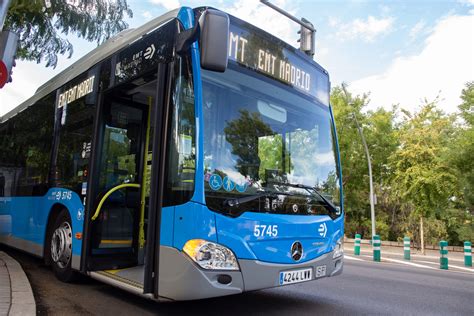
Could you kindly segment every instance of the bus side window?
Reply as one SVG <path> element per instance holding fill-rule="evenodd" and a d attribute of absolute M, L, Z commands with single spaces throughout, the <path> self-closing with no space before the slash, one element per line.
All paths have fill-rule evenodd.
<path fill-rule="evenodd" d="M 16 115 L 8 121 L 0 126 L 0 144 L 2 147 L 2 152 L 0 156 L 0 196 L 40 196 L 46 194 L 48 187 L 48 182 L 49 166 L 51 155 L 52 142 L 54 122 L 54 110 L 55 94 L 52 93 L 47 96 Z"/>
<path fill-rule="evenodd" d="M 65 117 L 60 127 L 59 140 L 59 144 L 54 166 L 54 176 L 55 186 L 72 190 L 81 195 L 81 191 L 82 183 L 87 181 L 90 154 L 93 128 L 93 119 L 95 111 L 95 105 L 87 104 L 84 98 L 66 105 L 68 106 L 59 109 L 60 117 Z M 67 111 L 66 115 L 62 111 Z"/>

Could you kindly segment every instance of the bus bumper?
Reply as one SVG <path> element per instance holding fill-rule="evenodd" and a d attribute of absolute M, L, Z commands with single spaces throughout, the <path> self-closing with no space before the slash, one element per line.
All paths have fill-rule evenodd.
<path fill-rule="evenodd" d="M 343 255 L 333 260 L 333 252 L 329 252 L 315 259 L 303 263 L 293 264 L 276 264 L 253 260 L 239 260 L 240 266 L 244 281 L 244 290 L 249 291 L 280 286 L 280 272 L 308 268 L 312 268 L 313 273 L 312 274 L 314 281 L 317 269 L 317 268 L 325 266 L 325 275 L 321 277 L 329 277 L 341 274 L 343 269 Z"/>
<path fill-rule="evenodd" d="M 280 272 L 297 269 L 312 268 L 313 281 L 315 278 L 315 272 L 318 267 L 325 266 L 325 277 L 331 277 L 342 273 L 343 267 L 343 256 L 333 259 L 333 252 L 327 253 L 313 260 L 302 263 L 290 264 L 277 264 L 264 262 L 263 261 L 238 259 L 241 271 L 218 271 L 204 270 L 199 267 L 189 258 L 184 254 L 176 249 L 168 247 L 161 247 L 160 262 L 160 280 L 159 291 L 160 297 L 175 300 L 191 300 L 222 296 L 242 293 L 242 292 L 262 289 L 280 286 Z M 229 279 L 230 276 L 231 280 L 228 284 L 221 283 L 222 279 Z"/>

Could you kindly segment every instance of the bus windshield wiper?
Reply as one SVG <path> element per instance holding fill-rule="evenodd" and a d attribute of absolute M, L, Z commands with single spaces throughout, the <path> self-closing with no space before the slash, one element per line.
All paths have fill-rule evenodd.
<path fill-rule="evenodd" d="M 266 191 L 261 191 L 261 192 L 251 195 L 246 196 L 244 197 L 227 199 L 223 202 L 224 206 L 234 207 L 235 206 L 253 201 L 260 198 L 261 197 L 268 197 L 273 195 L 273 193 L 270 193 Z"/>
<path fill-rule="evenodd" d="M 335 211 L 337 211 L 338 207 L 334 205 L 331 201 L 324 197 L 322 193 L 321 193 L 314 187 L 306 185 L 300 184 L 296 184 L 284 182 L 276 182 L 272 181 L 268 183 L 270 184 L 283 185 L 291 187 L 300 188 L 304 189 L 309 192 L 313 192 L 317 194 L 316 195 L 320 197 L 322 201 L 326 203 L 329 206 Z"/>

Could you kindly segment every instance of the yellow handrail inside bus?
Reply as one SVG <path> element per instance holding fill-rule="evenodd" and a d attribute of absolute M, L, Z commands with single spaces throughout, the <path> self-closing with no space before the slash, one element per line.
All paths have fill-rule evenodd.
<path fill-rule="evenodd" d="M 104 195 L 99 204 L 94 214 L 91 219 L 92 221 L 96 220 L 100 213 L 100 211 L 105 201 L 111 194 L 120 189 L 129 187 L 136 188 L 140 188 L 140 186 L 139 184 L 131 183 L 124 183 L 126 184 L 121 184 L 111 189 Z"/>
<path fill-rule="evenodd" d="M 139 248 L 142 249 L 145 247 L 145 234 L 144 230 L 145 214 L 145 201 L 148 188 L 147 187 L 147 178 L 151 177 L 148 171 L 148 160 L 149 150 L 150 132 L 151 126 L 150 122 L 151 110 L 153 98 L 150 95 L 148 98 L 148 114 L 146 131 L 145 146 L 145 152 L 143 164 L 142 186 L 141 189 L 140 213 L 139 228 Z"/>

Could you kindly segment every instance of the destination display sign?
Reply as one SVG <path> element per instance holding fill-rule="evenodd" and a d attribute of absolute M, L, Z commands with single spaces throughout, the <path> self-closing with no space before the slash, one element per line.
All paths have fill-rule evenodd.
<path fill-rule="evenodd" d="M 235 21 L 231 20 L 229 39 L 229 59 L 235 61 L 239 64 L 257 71 L 271 77 L 284 83 L 303 93 L 318 99 L 324 104 L 328 105 L 329 85 L 328 76 L 321 70 L 294 52 L 282 42 L 260 33 L 255 29 L 243 22 Z"/>
<path fill-rule="evenodd" d="M 75 85 L 59 95 L 57 99 L 57 107 L 59 108 L 71 103 L 78 99 L 79 99 L 93 92 L 95 75 L 94 75 L 84 80 L 76 85 Z"/>
<path fill-rule="evenodd" d="M 137 41 L 118 53 L 114 66 L 115 84 L 120 83 L 140 75 L 156 68 L 158 63 L 165 63 L 171 60 L 173 52 L 174 34 L 176 31 L 176 25 L 173 23 L 168 23 Z"/>
<path fill-rule="evenodd" d="M 93 67 L 79 76 L 70 81 L 66 83 L 56 91 L 56 105 L 57 109 L 66 108 L 70 104 L 75 102 L 79 100 L 83 100 L 87 104 L 95 104 L 99 83 L 99 71 L 100 71 L 98 67 Z"/>

